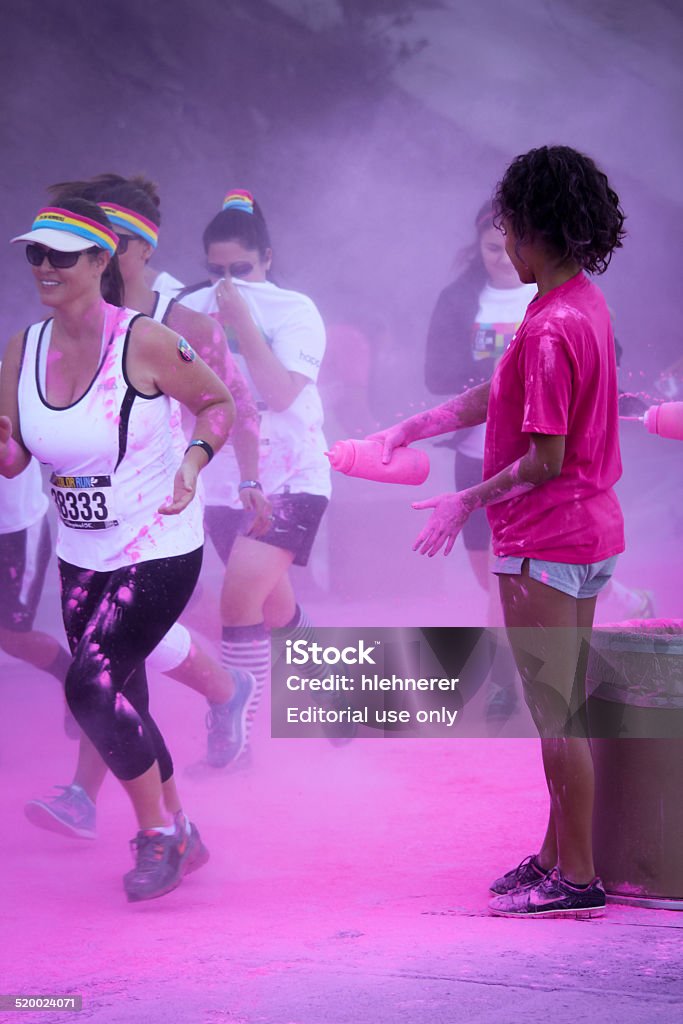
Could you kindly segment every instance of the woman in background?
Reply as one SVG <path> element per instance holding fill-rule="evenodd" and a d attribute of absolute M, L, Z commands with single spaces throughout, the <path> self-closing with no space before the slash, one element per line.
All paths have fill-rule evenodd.
<path fill-rule="evenodd" d="M 426 349 L 425 378 L 428 389 L 435 394 L 455 394 L 490 379 L 497 363 L 511 341 L 536 290 L 533 284 L 522 284 L 505 249 L 504 239 L 494 225 L 492 204 L 489 200 L 481 206 L 475 221 L 476 239 L 465 253 L 466 265 L 460 276 L 440 293 L 430 321 Z M 463 540 L 474 575 L 489 597 L 489 625 L 500 624 L 500 608 L 492 584 L 490 568 L 490 530 L 484 509 L 476 509 L 462 529 Z M 509 718 L 517 706 L 514 666 L 504 649 L 495 652 L 486 707 L 487 722 L 494 728 Z M 459 432 L 455 438 L 455 487 L 459 492 L 481 482 L 484 458 L 485 423 Z"/>
<path fill-rule="evenodd" d="M 322 427 L 323 411 L 316 383 L 326 344 L 322 319 L 310 297 L 279 287 L 269 279 L 273 249 L 264 215 L 250 192 L 235 190 L 227 194 L 223 208 L 206 227 L 203 238 L 210 281 L 182 294 L 181 301 L 192 308 L 210 314 L 224 326 L 231 350 L 250 384 L 261 416 L 261 443 L 258 478 L 239 481 L 231 454 L 227 449 L 207 474 L 206 528 L 220 556 L 227 565 L 221 601 L 223 665 L 248 669 L 257 678 L 257 690 L 248 716 L 251 721 L 270 671 L 270 631 L 285 639 L 308 638 L 311 626 L 295 597 L 289 574 L 290 565 L 306 565 L 330 492 L 330 473 Z M 240 506 L 240 493 L 255 486 L 264 493 L 273 508 L 270 529 L 259 537 L 250 535 L 250 517 Z"/>

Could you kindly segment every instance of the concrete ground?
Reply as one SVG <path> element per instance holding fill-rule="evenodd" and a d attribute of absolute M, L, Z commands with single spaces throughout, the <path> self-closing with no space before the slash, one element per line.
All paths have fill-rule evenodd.
<path fill-rule="evenodd" d="M 145 904 L 126 904 L 120 878 L 132 863 L 126 844 L 135 830 L 122 789 L 109 777 L 100 796 L 96 842 L 69 840 L 33 828 L 22 815 L 25 801 L 71 779 L 75 748 L 62 734 L 59 689 L 53 680 L 1 655 L 0 812 L 3 823 L 0 929 L 0 994 L 82 994 L 81 1019 L 104 1024 L 417 1024 L 513 1022 L 668 1022 L 679 1018 L 683 1004 L 683 913 L 610 905 L 604 918 L 591 921 L 520 921 L 492 918 L 487 913 L 488 883 L 538 847 L 548 808 L 537 741 L 517 739 L 444 740 L 367 738 L 336 749 L 323 739 L 270 740 L 264 714 L 254 742 L 254 769 L 233 775 L 197 767 L 205 745 L 204 704 L 198 696 L 161 676 L 151 676 L 151 705 L 173 752 L 185 807 L 202 832 L 212 860 L 171 895 Z M 416 560 L 409 550 L 417 515 L 409 510 L 394 528 L 404 542 L 380 568 L 357 558 L 350 571 L 344 560 L 321 561 L 303 582 L 306 604 L 319 624 L 430 625 L 486 622 L 486 600 L 473 584 L 460 544 L 449 560 Z M 658 614 L 680 616 L 680 592 L 670 564 L 674 527 L 670 539 L 648 528 L 644 508 L 634 499 L 628 509 L 639 539 L 620 569 L 624 582 L 654 589 Z M 189 610 L 188 621 L 216 641 L 215 603 L 219 576 L 215 556 L 208 554 L 201 595 Z M 61 635 L 53 567 L 38 617 L 40 627 Z M 671 480 L 654 464 L 642 462 L 639 482 Z M 67 1014 L 31 1013 L 40 1022 L 63 1021 Z M 382 535 L 370 517 L 361 527 L 367 537 Z M 335 551 L 340 539 L 333 528 L 327 550 Z M 384 506 L 374 510 L 381 527 Z"/>
<path fill-rule="evenodd" d="M 537 743 L 530 740 L 363 740 L 335 749 L 324 740 L 272 741 L 262 732 L 256 739 L 253 771 L 230 775 L 196 767 L 204 742 L 202 700 L 161 677 L 152 679 L 152 701 L 173 750 L 186 808 L 199 826 L 212 855 L 208 865 L 163 899 L 139 905 L 126 904 L 120 878 L 131 864 L 126 844 L 135 829 L 122 790 L 109 778 L 100 799 L 97 841 L 76 841 L 33 829 L 21 812 L 25 800 L 69 779 L 75 747 L 60 734 L 60 701 L 53 681 L 3 661 L 2 786 L 3 853 L 2 990 L 7 994 L 82 994 L 81 1019 L 109 1024 L 176 1024 L 336 1024 L 543 1021 L 670 1022 L 683 1007 L 683 914 L 610 905 L 606 918 L 592 921 L 512 921 L 487 915 L 487 883 L 535 849 L 545 821 L 546 803 Z M 31 1014 L 44 1022 L 66 1019 L 64 1014 Z"/>

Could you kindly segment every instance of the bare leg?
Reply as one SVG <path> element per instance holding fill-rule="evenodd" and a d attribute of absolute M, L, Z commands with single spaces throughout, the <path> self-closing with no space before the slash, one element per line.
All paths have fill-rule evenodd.
<path fill-rule="evenodd" d="M 296 608 L 296 600 L 288 572 L 284 573 L 266 599 L 264 606 L 264 619 L 269 629 L 277 629 L 282 628 L 292 621 Z"/>
<path fill-rule="evenodd" d="M 548 828 L 539 855 L 539 862 L 545 869 L 557 862 L 565 878 L 581 884 L 590 881 L 594 876 L 592 853 L 592 819 L 594 784 L 593 764 L 588 740 L 582 736 L 566 737 L 556 727 L 561 721 L 562 710 L 568 712 L 577 684 L 582 692 L 585 677 L 585 642 L 590 635 L 596 599 L 579 601 L 529 577 L 526 561 L 521 576 L 500 575 L 499 581 L 506 626 L 518 670 L 524 682 L 527 699 L 542 737 L 542 753 L 551 806 Z"/>
<path fill-rule="evenodd" d="M 95 803 L 108 769 L 100 754 L 81 729 L 79 745 L 78 759 L 73 781 L 83 789 L 91 800 Z"/>
<path fill-rule="evenodd" d="M 165 827 L 169 824 L 167 811 L 162 808 L 162 787 L 158 764 L 156 762 L 145 772 L 133 780 L 122 780 L 122 784 L 132 802 L 140 831 Z"/>
<path fill-rule="evenodd" d="M 162 795 L 164 806 L 167 812 L 173 817 L 182 809 L 181 804 L 176 785 L 174 776 L 162 784 Z"/>
<path fill-rule="evenodd" d="M 193 635 L 189 654 L 181 664 L 174 669 L 164 672 L 168 677 L 185 685 L 199 693 L 211 701 L 217 703 L 222 703 L 230 700 L 234 692 L 234 681 L 230 672 L 224 668 L 200 647 Z"/>
<path fill-rule="evenodd" d="M 264 607 L 268 598 L 287 571 L 293 559 L 292 552 L 249 538 L 239 536 L 235 541 L 227 566 L 221 596 L 221 618 L 224 626 L 237 626 L 258 624 L 264 621 Z"/>

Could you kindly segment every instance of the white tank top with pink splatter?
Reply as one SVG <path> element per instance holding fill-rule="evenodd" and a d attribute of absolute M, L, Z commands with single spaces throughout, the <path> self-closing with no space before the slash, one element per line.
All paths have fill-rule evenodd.
<path fill-rule="evenodd" d="M 172 497 L 174 478 L 186 446 L 178 405 L 164 393 L 151 397 L 136 392 L 125 374 L 125 357 L 131 325 L 140 314 L 108 305 L 100 364 L 88 389 L 77 401 L 66 407 L 54 407 L 47 400 L 47 371 L 53 320 L 35 324 L 27 330 L 18 393 L 23 442 L 39 461 L 52 467 L 49 489 L 57 509 L 59 525 L 56 549 L 60 559 L 81 567 L 107 572 L 131 563 L 186 554 L 203 544 L 202 508 L 197 498 L 179 515 L 163 516 L 157 510 Z"/>

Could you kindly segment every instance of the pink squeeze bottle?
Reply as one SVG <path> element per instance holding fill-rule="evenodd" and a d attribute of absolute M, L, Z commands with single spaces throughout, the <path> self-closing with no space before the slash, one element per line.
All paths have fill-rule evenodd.
<path fill-rule="evenodd" d="M 667 402 L 649 408 L 644 415 L 643 420 L 649 432 L 666 438 L 683 440 L 683 402 Z"/>
<path fill-rule="evenodd" d="M 333 469 L 352 476 L 382 482 L 416 485 L 423 484 L 429 475 L 430 467 L 428 455 L 423 451 L 408 447 L 401 447 L 394 449 L 389 464 L 382 464 L 383 445 L 379 441 L 350 439 L 336 442 L 326 454 Z"/>

